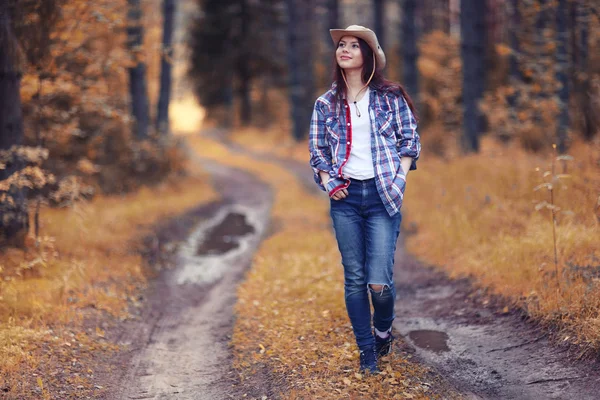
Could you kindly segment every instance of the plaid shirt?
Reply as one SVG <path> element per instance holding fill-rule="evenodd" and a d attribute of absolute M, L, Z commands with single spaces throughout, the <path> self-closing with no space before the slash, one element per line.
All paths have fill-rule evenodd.
<path fill-rule="evenodd" d="M 380 196 L 390 216 L 400 212 L 406 183 L 406 177 L 400 162 L 400 157 L 413 157 L 413 162 L 410 169 L 416 169 L 416 161 L 419 157 L 421 148 L 416 121 L 404 97 L 370 88 L 369 113 L 372 133 L 371 150 L 374 163 L 376 185 Z M 330 196 L 350 185 L 350 180 L 343 173 L 343 168 L 349 158 L 352 145 L 352 128 L 350 108 L 346 100 L 336 108 L 334 99 L 337 93 L 335 82 L 330 89 L 316 100 L 312 117 L 309 136 L 310 164 L 314 172 L 314 179 L 321 189 L 328 192 Z M 331 178 L 325 188 L 321 182 L 319 171 L 328 172 Z"/>

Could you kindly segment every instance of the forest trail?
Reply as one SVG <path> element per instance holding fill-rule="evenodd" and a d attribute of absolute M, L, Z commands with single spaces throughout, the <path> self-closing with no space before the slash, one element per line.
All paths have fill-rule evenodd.
<path fill-rule="evenodd" d="M 351 398 L 600 399 L 600 250 L 594 237 L 600 237 L 600 120 L 594 111 L 600 103 L 600 15 L 596 0 L 536 2 L 463 0 L 386 2 L 379 0 L 257 2 L 204 0 L 1 1 L 0 6 L 0 92 L 0 356 L 0 398 L 209 399 L 346 399 Z M 329 198 L 316 187 L 307 164 L 306 135 L 315 95 L 329 89 L 330 66 L 340 76 L 328 30 L 352 24 L 372 27 L 388 61 L 372 67 L 400 82 L 418 102 L 424 166 L 410 177 L 395 268 L 397 288 L 394 353 L 380 361 L 381 375 L 358 374 L 359 356 L 344 302 L 343 271 L 329 216 Z M 359 60 L 371 61 L 362 41 Z M 351 118 L 343 129 L 351 137 Z M 383 88 L 373 75 L 372 88 Z"/>
<path fill-rule="evenodd" d="M 118 387 L 106 395 L 106 399 L 218 399 L 239 398 L 232 387 L 236 377 L 231 374 L 231 360 L 228 345 L 233 323 L 233 306 L 235 302 L 236 285 L 249 265 L 254 251 L 267 229 L 272 198 L 269 188 L 247 173 L 224 166 L 206 163 L 202 166 L 212 174 L 215 188 L 220 192 L 222 201 L 194 211 L 195 217 L 201 221 L 179 248 L 176 255 L 177 268 L 162 273 L 149 290 L 148 305 L 137 322 L 130 322 L 120 341 L 130 348 L 118 357 L 125 368 Z M 186 223 L 184 215 L 175 224 Z M 166 235 L 173 227 L 165 229 Z M 164 240 L 174 240 L 166 236 Z"/>

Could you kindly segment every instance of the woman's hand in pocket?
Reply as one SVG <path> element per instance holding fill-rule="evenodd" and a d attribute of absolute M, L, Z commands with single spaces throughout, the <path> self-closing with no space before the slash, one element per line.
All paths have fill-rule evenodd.
<path fill-rule="evenodd" d="M 347 197 L 348 196 L 348 192 L 347 189 L 342 189 L 340 190 L 331 196 L 332 199 L 337 200 L 341 200 Z"/>

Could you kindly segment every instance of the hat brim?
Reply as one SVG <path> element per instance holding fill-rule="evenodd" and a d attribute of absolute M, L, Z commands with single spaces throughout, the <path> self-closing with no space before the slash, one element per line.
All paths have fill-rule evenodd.
<path fill-rule="evenodd" d="M 376 58 L 377 69 L 383 69 L 386 64 L 386 59 L 385 54 L 382 49 L 378 42 L 377 37 L 373 31 L 367 30 L 359 30 L 337 29 L 330 29 L 330 34 L 334 43 L 334 46 L 338 44 L 342 37 L 347 36 L 353 36 L 359 38 L 363 40 L 367 43 L 374 53 Z"/>

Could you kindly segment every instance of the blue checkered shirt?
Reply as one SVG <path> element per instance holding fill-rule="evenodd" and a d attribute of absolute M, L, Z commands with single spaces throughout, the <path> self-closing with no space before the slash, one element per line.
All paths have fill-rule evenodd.
<path fill-rule="evenodd" d="M 390 216 L 400 212 L 406 183 L 406 176 L 400 162 L 401 157 L 412 157 L 413 161 L 410 170 L 416 169 L 416 160 L 419 158 L 421 147 L 416 121 L 404 97 L 370 88 L 369 111 L 372 137 L 371 146 L 377 190 Z M 328 192 L 330 196 L 350 185 L 350 180 L 344 175 L 343 168 L 349 158 L 352 145 L 352 125 L 350 109 L 346 99 L 336 107 L 334 99 L 337 93 L 336 83 L 330 89 L 316 100 L 310 126 L 309 139 L 310 164 L 314 172 L 314 179 L 321 189 Z M 319 171 L 326 171 L 331 176 L 326 189 L 321 182 Z"/>

